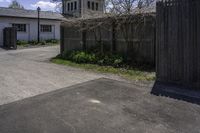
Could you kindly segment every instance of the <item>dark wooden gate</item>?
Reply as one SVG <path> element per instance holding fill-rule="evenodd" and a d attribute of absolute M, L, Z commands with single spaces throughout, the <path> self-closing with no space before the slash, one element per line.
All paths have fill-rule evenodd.
<path fill-rule="evenodd" d="M 180 85 L 186 86 L 187 87 L 196 88 L 200 89 L 200 0 L 163 0 L 157 2 L 157 51 L 157 63 L 156 67 L 157 75 L 157 80 L 162 82 L 169 83 L 174 83 Z"/>
<path fill-rule="evenodd" d="M 4 29 L 3 39 L 4 37 L 4 43 L 3 41 L 4 45 L 3 43 L 4 48 L 9 49 L 17 49 L 17 43 L 16 45 L 17 41 L 17 32 L 16 28 L 12 27 L 9 27 L 7 28 Z"/>

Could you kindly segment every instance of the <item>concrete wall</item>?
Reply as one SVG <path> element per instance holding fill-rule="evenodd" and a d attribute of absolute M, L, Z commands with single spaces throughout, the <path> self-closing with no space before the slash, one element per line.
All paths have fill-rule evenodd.
<path fill-rule="evenodd" d="M 81 13 L 80 15 L 81 11 L 80 13 L 81 8 L 80 10 L 81 6 L 81 0 L 65 0 L 64 3 L 64 13 L 67 14 L 72 15 L 77 17 L 81 17 Z M 71 5 L 72 1 L 74 5 L 74 2 L 77 2 L 77 9 L 76 10 L 69 10 L 68 12 L 68 2 L 70 5 L 70 9 L 71 9 Z"/>
<path fill-rule="evenodd" d="M 93 16 L 99 17 L 99 15 L 103 15 L 104 7 L 104 0 L 65 0 L 63 4 L 64 6 L 64 14 L 71 15 L 77 17 L 82 17 L 86 18 L 91 17 L 95 17 Z M 77 10 L 69 11 L 68 10 L 68 3 L 70 3 L 70 9 L 71 7 L 71 3 L 75 4 L 73 3 L 76 1 L 77 3 Z M 91 3 L 91 7 L 89 10 L 88 7 L 87 2 L 90 1 L 90 3 L 94 2 L 95 3 L 94 8 L 95 6 L 95 10 L 90 9 L 92 8 L 92 4 Z M 96 11 L 96 4 L 98 1 L 98 11 Z"/>
<path fill-rule="evenodd" d="M 84 1 L 81 3 L 83 3 L 82 7 L 83 5 L 82 16 L 82 17 L 86 18 L 91 17 L 98 17 L 102 15 L 103 15 L 104 7 L 104 0 L 88 0 L 92 3 L 93 2 L 98 2 L 99 6 L 99 7 L 98 11 L 90 9 L 88 9 L 87 2 L 89 1 L 85 0 L 81 0 Z M 96 8 L 96 5 L 95 6 Z"/>
<path fill-rule="evenodd" d="M 26 24 L 26 32 L 18 32 L 17 35 L 17 39 L 20 40 L 30 41 L 33 40 L 37 40 L 38 29 L 37 26 L 37 19 L 19 18 L 9 18 L 1 17 L 0 20 L 0 46 L 4 45 L 3 44 L 3 29 L 6 27 L 11 27 L 13 23 L 16 24 Z M 60 21 L 50 20 L 41 20 L 40 24 L 52 25 L 52 32 L 48 33 L 40 32 L 40 36 L 41 40 L 52 39 L 60 39 Z"/>

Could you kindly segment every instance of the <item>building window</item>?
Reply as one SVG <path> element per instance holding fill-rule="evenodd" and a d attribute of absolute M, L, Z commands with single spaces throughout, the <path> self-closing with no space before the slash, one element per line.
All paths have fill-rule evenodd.
<path fill-rule="evenodd" d="M 98 12 L 99 5 L 100 4 L 96 3 L 96 9 Z"/>
<path fill-rule="evenodd" d="M 73 11 L 73 3 L 71 3 L 71 11 Z"/>
<path fill-rule="evenodd" d="M 70 3 L 68 3 L 68 11 L 70 11 Z"/>
<path fill-rule="evenodd" d="M 18 32 L 26 32 L 26 24 L 11 24 L 13 25 L 11 26 L 16 28 Z"/>
<path fill-rule="evenodd" d="M 96 9 L 94 7 L 94 2 L 92 2 L 92 10 Z"/>
<path fill-rule="evenodd" d="M 50 25 L 41 25 L 40 27 L 40 31 L 43 32 L 52 32 L 52 26 Z"/>
<path fill-rule="evenodd" d="M 88 4 L 88 9 L 90 9 L 90 1 L 88 1 L 87 6 Z"/>
<path fill-rule="evenodd" d="M 75 0 L 74 5 L 74 10 L 77 10 L 77 2 Z"/>

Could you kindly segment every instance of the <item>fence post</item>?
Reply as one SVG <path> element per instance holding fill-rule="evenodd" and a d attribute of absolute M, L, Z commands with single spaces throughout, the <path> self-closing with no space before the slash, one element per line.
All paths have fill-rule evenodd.
<path fill-rule="evenodd" d="M 112 36 L 111 41 L 112 39 L 111 44 L 111 52 L 114 53 L 116 52 L 116 24 L 114 20 L 112 23 L 112 27 L 111 34 L 112 34 L 111 38 Z"/>
<path fill-rule="evenodd" d="M 60 30 L 60 36 L 61 34 L 60 43 L 60 52 L 62 56 L 64 52 L 64 43 L 65 31 L 65 27 L 61 25 Z"/>
<path fill-rule="evenodd" d="M 82 49 L 85 51 L 87 50 L 86 41 L 86 33 L 87 33 L 85 28 L 85 24 L 84 21 L 81 25 L 82 28 L 81 33 Z"/>

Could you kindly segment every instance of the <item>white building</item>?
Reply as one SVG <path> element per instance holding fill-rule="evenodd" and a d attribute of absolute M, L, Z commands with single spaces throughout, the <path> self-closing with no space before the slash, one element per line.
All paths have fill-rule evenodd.
<path fill-rule="evenodd" d="M 28 41 L 37 40 L 38 34 L 38 15 L 37 11 L 31 10 L 15 9 L 0 7 L 0 46 L 4 45 L 3 44 L 3 29 L 6 27 L 16 27 L 18 32 L 17 33 L 17 39 L 19 40 L 23 40 Z M 40 11 L 40 38 L 41 40 L 52 39 L 60 39 L 60 24 L 63 18 L 62 15 L 61 15 L 57 13 Z"/>

